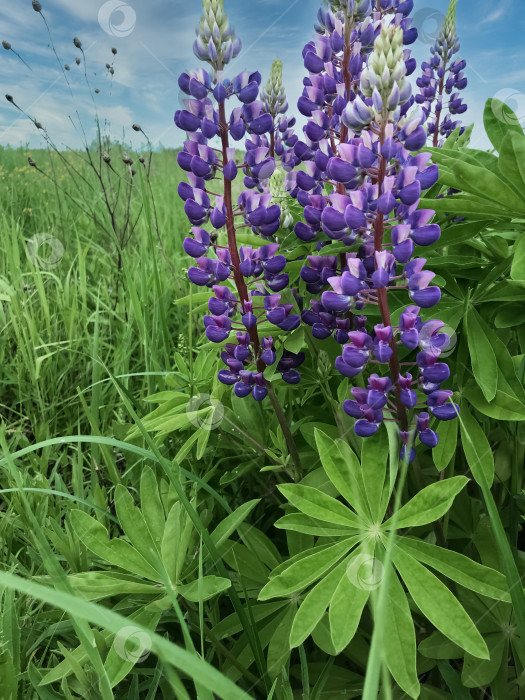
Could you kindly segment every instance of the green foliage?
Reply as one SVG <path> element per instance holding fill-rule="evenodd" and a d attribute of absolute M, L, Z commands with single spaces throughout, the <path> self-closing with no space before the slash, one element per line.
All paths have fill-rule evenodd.
<path fill-rule="evenodd" d="M 357 438 L 340 406 L 350 387 L 332 367 L 339 348 L 333 340 L 318 342 L 304 327 L 286 337 L 286 348 L 307 353 L 301 385 L 289 388 L 276 373 L 271 380 L 291 427 L 304 474 L 297 478 L 282 430 L 271 407 L 239 399 L 216 380 L 217 354 L 203 335 L 199 320 L 210 292 L 192 292 L 186 283 L 181 245 L 187 226 L 173 197 L 179 177 L 175 152 L 154 152 L 150 192 L 145 181 L 136 195 L 148 210 L 123 255 L 121 271 L 101 232 L 67 200 L 53 198 L 23 166 L 24 153 L 4 148 L 0 254 L 0 357 L 3 369 L 0 537 L 4 566 L 0 576 L 0 680 L 5 698 L 236 698 L 373 698 L 374 673 L 384 698 L 520 697 L 525 663 L 524 564 L 518 550 L 525 505 L 523 486 L 525 399 L 525 135 L 507 106 L 492 99 L 487 105 L 484 122 L 494 153 L 468 147 L 470 130 L 454 132 L 441 149 L 428 149 L 440 169 L 440 180 L 420 206 L 435 210 L 443 237 L 424 251 L 444 293 L 438 309 L 422 310 L 423 319 L 442 317 L 453 340 L 447 358 L 461 419 L 439 423 L 440 444 L 432 451 L 419 444 L 415 463 L 399 465 L 397 431 L 392 422 L 367 441 Z M 38 231 L 48 231 L 65 246 L 60 264 L 49 271 L 35 264 L 25 245 Z M 288 228 L 277 235 L 291 260 L 286 269 L 302 294 L 299 272 L 306 249 Z M 46 170 L 54 165 L 48 153 L 31 153 Z M 319 253 L 333 256 L 344 249 L 334 241 Z M 394 325 L 407 300 L 400 296 L 392 315 Z M 291 199 L 286 207 L 295 222 L 301 210 Z M 243 245 L 262 244 L 244 232 Z M 159 216 L 158 230 L 151 225 L 153 208 Z"/>

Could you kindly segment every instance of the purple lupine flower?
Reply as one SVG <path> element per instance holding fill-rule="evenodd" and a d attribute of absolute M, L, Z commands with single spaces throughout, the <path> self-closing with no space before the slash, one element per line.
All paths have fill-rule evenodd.
<path fill-rule="evenodd" d="M 457 0 L 450 0 L 449 6 L 444 23 L 432 48 L 430 60 L 423 62 L 421 66 L 422 74 L 416 81 L 421 93 L 415 96 L 416 103 L 420 104 L 427 117 L 428 133 L 432 138 L 432 143 L 434 147 L 440 146 L 461 123 L 456 117 L 463 114 L 467 111 L 467 106 L 461 98 L 460 93 L 467 85 L 468 81 L 463 72 L 466 66 L 466 61 L 458 58 L 454 59 L 460 48 L 459 42 L 456 32 L 456 12 Z M 461 127 L 460 134 L 465 130 Z M 440 136 L 444 138 L 440 141 Z"/>
<path fill-rule="evenodd" d="M 416 434 L 428 448 L 438 443 L 429 421 L 451 416 L 441 385 L 450 377 L 447 365 L 437 360 L 449 341 L 439 320 L 423 322 L 419 312 L 438 303 L 442 292 L 431 283 L 435 274 L 425 268 L 426 258 L 413 256 L 418 246 L 429 246 L 440 237 L 440 227 L 432 222 L 434 211 L 417 209 L 422 193 L 438 182 L 438 167 L 429 163 L 430 154 L 415 154 L 427 143 L 427 112 L 416 106 L 408 78 L 417 66 L 407 47 L 416 39 L 417 31 L 410 26 L 413 1 L 381 0 L 380 6 L 365 0 L 331 0 L 331 11 L 319 10 L 316 31 L 320 36 L 305 46 L 302 56 L 308 73 L 297 109 L 309 119 L 301 137 L 294 145 L 294 153 L 302 164 L 301 170 L 287 174 L 287 189 L 303 208 L 303 220 L 296 223 L 294 231 L 304 245 L 315 244 L 317 252 L 335 242 L 349 247 L 348 252 L 335 255 L 309 255 L 300 273 L 307 290 L 301 317 L 318 340 L 332 336 L 344 346 L 334 365 L 344 377 L 354 378 L 371 366 L 387 365 L 389 376 L 371 375 L 366 390 L 354 387 L 343 406 L 346 413 L 356 419 L 355 432 L 363 438 L 376 432 L 386 411 L 399 422 L 403 456 Z M 395 326 L 387 303 L 391 290 L 406 294 L 407 304 Z M 370 303 L 379 309 L 381 318 L 370 330 L 363 314 Z M 399 353 L 418 351 L 415 361 L 402 363 L 414 367 L 402 375 Z M 406 456 L 412 460 L 415 454 L 413 447 Z M 426 401 L 428 412 L 418 410 Z"/>
<path fill-rule="evenodd" d="M 188 134 L 183 147 L 177 157 L 178 164 L 187 174 L 188 182 L 179 184 L 178 192 L 191 225 L 191 235 L 185 238 L 183 248 L 196 262 L 187 272 L 191 283 L 212 288 L 213 293 L 208 302 L 209 314 L 204 317 L 205 336 L 212 342 L 223 344 L 221 357 L 227 368 L 219 370 L 218 381 L 231 386 L 238 397 L 252 396 L 257 402 L 263 400 L 269 392 L 264 369 L 278 360 L 274 337 L 259 338 L 259 324 L 268 319 L 285 333 L 299 327 L 300 315 L 292 313 L 294 304 L 282 303 L 279 292 L 289 285 L 288 273 L 284 272 L 287 262 L 275 242 L 237 248 L 236 233 L 239 228 L 250 227 L 254 234 L 270 241 L 280 227 L 281 208 L 273 202 L 268 182 L 275 170 L 275 155 L 279 156 L 284 168 L 291 169 L 298 162 L 292 149 L 296 140 L 292 130 L 294 120 L 285 118 L 286 106 L 282 91 L 260 94 L 261 76 L 259 72 L 243 71 L 230 80 L 224 77 L 223 69 L 240 51 L 241 45 L 230 26 L 221 1 L 203 0 L 203 11 L 194 45 L 195 56 L 211 65 L 211 71 L 201 69 L 183 73 L 179 79 L 179 87 L 187 97 L 175 115 L 175 124 Z M 286 382 L 296 383 L 301 379 L 297 368 L 304 360 L 304 356 L 285 353 L 276 367 Z M 241 167 L 244 173 L 244 188 L 235 204 L 232 197 L 232 182 L 237 179 Z M 245 139 L 245 155 L 243 164 L 236 163 L 236 151 L 229 138 L 236 142 Z M 211 191 L 210 182 L 215 179 L 223 179 L 222 195 Z M 209 140 L 220 137 L 221 150 L 209 146 Z M 236 104 L 227 115 L 226 104 L 235 99 Z M 236 342 L 228 342 L 233 332 Z M 228 245 L 221 244 L 225 235 Z"/>

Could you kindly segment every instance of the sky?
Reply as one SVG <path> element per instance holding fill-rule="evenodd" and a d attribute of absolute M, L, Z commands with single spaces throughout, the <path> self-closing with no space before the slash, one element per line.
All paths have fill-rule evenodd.
<path fill-rule="evenodd" d="M 204 65 L 193 55 L 192 46 L 201 8 L 200 0 L 83 0 L 41 0 L 53 44 L 41 16 L 32 9 L 31 0 L 2 0 L 0 7 L 0 40 L 8 41 L 29 68 L 13 52 L 0 48 L 0 95 L 7 93 L 32 117 L 43 123 L 58 148 L 78 147 L 84 138 L 90 143 L 94 136 L 97 115 L 105 132 L 140 149 L 145 138 L 131 129 L 132 123 L 139 123 L 155 147 L 179 147 L 184 137 L 173 124 L 173 115 L 183 102 L 176 78 L 182 71 Z M 467 59 L 468 88 L 462 93 L 470 108 L 463 118 L 463 124 L 475 123 L 472 145 L 480 149 L 489 147 L 482 125 L 483 106 L 488 98 L 497 97 L 509 105 L 525 125 L 525 50 L 522 42 L 525 26 L 522 0 L 458 0 L 457 30 L 461 41 L 461 57 Z M 300 51 L 314 35 L 313 24 L 321 0 L 225 0 L 225 8 L 244 48 L 228 69 L 229 77 L 246 69 L 260 71 L 266 83 L 272 60 L 278 56 L 284 63 L 284 80 L 292 114 L 302 90 L 302 80 L 305 74 Z M 419 63 L 426 59 L 448 6 L 448 0 L 415 0 L 413 18 L 421 36 L 411 48 Z M 2 97 L 0 101 L 0 145 L 37 147 L 44 142 L 32 123 Z M 75 58 L 83 55 L 72 43 L 75 36 L 81 40 L 87 64 L 75 65 Z M 107 63 L 115 68 L 112 76 L 106 68 Z M 65 63 L 71 67 L 69 71 L 62 70 Z"/>

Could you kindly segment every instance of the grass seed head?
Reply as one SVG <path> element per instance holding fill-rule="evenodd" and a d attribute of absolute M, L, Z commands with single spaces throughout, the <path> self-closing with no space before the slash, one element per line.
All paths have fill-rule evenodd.
<path fill-rule="evenodd" d="M 6 50 L 11 50 L 11 44 L 7 41 L 3 40 L 2 43 L 3 48 Z"/>
<path fill-rule="evenodd" d="M 42 7 L 41 3 L 37 0 L 33 0 L 32 3 L 33 10 L 39 13 L 42 11 Z"/>

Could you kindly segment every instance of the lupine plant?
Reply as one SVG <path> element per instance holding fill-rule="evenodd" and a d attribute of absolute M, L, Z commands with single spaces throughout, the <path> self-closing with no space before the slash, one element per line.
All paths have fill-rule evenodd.
<path fill-rule="evenodd" d="M 422 63 L 422 74 L 417 80 L 417 85 L 420 89 L 420 94 L 415 96 L 416 102 L 421 105 L 427 117 L 428 133 L 432 138 L 432 143 L 434 147 L 438 146 L 440 136 L 444 137 L 441 142 L 450 136 L 461 123 L 456 117 L 465 113 L 468 107 L 463 101 L 459 93 L 467 87 L 468 80 L 463 72 L 466 66 L 466 61 L 459 58 L 453 58 L 460 50 L 459 40 L 456 33 L 456 18 L 457 0 L 451 0 L 443 25 L 432 48 L 430 61 Z M 463 133 L 465 128 L 461 128 L 459 133 Z"/>
<path fill-rule="evenodd" d="M 467 84 L 456 31 L 456 0 L 452 0 L 428 62 L 419 69 L 412 55 L 420 15 L 411 0 L 324 0 L 302 55 L 305 71 L 298 104 L 287 104 L 282 60 L 276 58 L 267 76 L 242 64 L 249 58 L 229 22 L 222 0 L 204 0 L 193 49 L 200 66 L 183 72 L 178 83 L 185 97 L 174 117 L 182 149 L 155 151 L 138 123 L 129 126 L 149 144 L 135 175 L 128 155 L 122 154 L 134 191 L 140 183 L 144 211 L 121 261 L 127 292 L 114 308 L 100 292 L 111 275 L 99 216 L 109 204 L 88 198 L 98 188 L 99 168 L 82 173 L 90 216 L 78 221 L 69 195 L 42 217 L 53 199 L 18 168 L 5 172 L 23 153 L 0 147 L 0 326 L 0 357 L 5 377 L 0 428 L 0 536 L 4 565 L 0 571 L 0 670 L 2 698 L 102 698 L 272 700 L 521 698 L 525 673 L 525 568 L 522 552 L 525 446 L 525 139 L 518 115 L 498 99 L 488 100 L 483 119 L 490 151 L 470 147 L 470 128 L 456 120 L 467 109 L 458 95 Z M 51 269 L 26 241 L 28 233 L 61 227 L 73 235 L 64 236 L 64 259 Z M 26 172 L 55 181 L 57 193 L 75 192 L 44 165 L 67 157 L 57 150 L 52 159 L 33 149 Z M 26 71 L 31 63 L 28 46 L 4 40 L 2 56 Z M 117 184 L 113 150 L 100 141 L 91 151 Z M 68 81 L 83 62 L 82 43 L 73 39 L 79 57 L 70 66 L 58 61 L 58 73 Z M 32 6 L 52 40 L 41 3 L 33 0 Z M 115 225 L 122 226 L 122 210 L 114 208 Z M 119 77 L 112 64 L 106 65 L 110 81 Z M 48 133 L 29 115 L 38 133 Z M 158 207 L 152 191 L 164 194 Z"/>
<path fill-rule="evenodd" d="M 417 67 L 406 46 L 416 39 L 408 17 L 413 3 L 383 3 L 376 12 L 370 2 L 348 3 L 318 13 L 318 39 L 303 48 L 304 66 L 310 71 L 298 106 L 308 119 L 304 141 L 298 141 L 294 149 L 306 167 L 288 175 L 288 187 L 304 208 L 304 220 L 297 223 L 294 231 L 303 242 L 316 242 L 319 255 L 311 255 L 300 273 L 314 297 L 301 316 L 317 339 L 333 336 L 344 348 L 335 366 L 344 377 L 355 378 L 368 366 L 380 371 L 381 365 L 388 365 L 388 376 L 372 372 L 364 386 L 356 386 L 342 406 L 347 414 L 356 419 L 355 433 L 363 438 L 374 434 L 384 419 L 384 407 L 398 423 L 404 451 L 414 430 L 422 443 L 432 448 L 438 443 L 438 435 L 430 425 L 431 419 L 448 420 L 456 418 L 457 406 L 450 402 L 453 392 L 440 386 L 450 377 L 447 365 L 438 358 L 449 343 L 448 335 L 439 332 L 445 324 L 437 319 L 423 321 L 420 311 L 437 305 L 441 295 L 439 287 L 430 285 L 435 275 L 425 268 L 426 259 L 416 256 L 415 247 L 433 245 L 440 237 L 440 226 L 430 223 L 435 211 L 418 209 L 421 192 L 436 184 L 439 168 L 429 164 L 429 154 L 412 154 L 426 144 L 425 114 L 422 110 L 412 112 L 413 98 L 408 77 Z M 393 323 L 388 297 L 403 291 L 408 294 L 410 303 Z M 371 333 L 366 330 L 366 309 L 376 307 L 380 316 Z M 415 360 L 410 360 L 407 351 L 418 350 Z M 337 256 L 329 254 L 338 241 Z M 414 459 L 414 449 L 410 446 L 409 459 Z"/>

